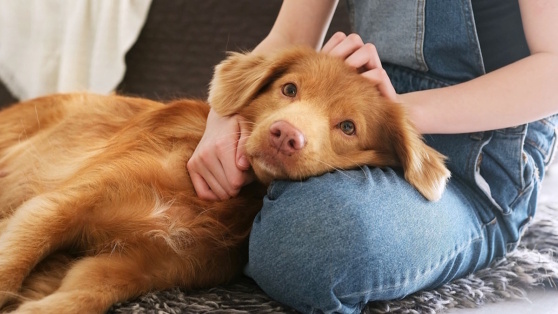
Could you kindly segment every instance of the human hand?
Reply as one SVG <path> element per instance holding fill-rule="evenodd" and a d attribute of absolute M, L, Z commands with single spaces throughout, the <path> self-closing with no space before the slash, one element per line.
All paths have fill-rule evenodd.
<path fill-rule="evenodd" d="M 209 114 L 204 134 L 192 156 L 186 164 L 197 195 L 202 199 L 215 201 L 228 199 L 237 195 L 242 187 L 255 179 L 250 170 L 250 165 L 245 155 L 244 148 L 248 135 L 248 131 L 246 127 L 246 121 L 238 115 L 223 118 L 211 110 Z"/>
<path fill-rule="evenodd" d="M 338 32 L 333 35 L 323 47 L 321 51 L 329 55 L 343 58 L 346 64 L 358 69 L 359 73 L 374 83 L 378 88 L 381 94 L 391 100 L 396 101 L 397 95 L 393 86 L 386 72 L 383 68 L 378 54 L 374 45 L 370 43 L 364 43 L 359 35 L 355 34 L 346 35 L 342 32 Z"/>

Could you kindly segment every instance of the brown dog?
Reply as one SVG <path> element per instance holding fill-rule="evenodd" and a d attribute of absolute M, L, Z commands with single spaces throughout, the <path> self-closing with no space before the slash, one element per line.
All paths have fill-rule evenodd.
<path fill-rule="evenodd" d="M 0 306 L 12 304 L 21 313 L 59 313 L 104 312 L 115 302 L 128 299 L 151 290 L 180 286 L 190 289 L 217 285 L 229 281 L 240 272 L 246 257 L 246 242 L 253 219 L 260 207 L 265 190 L 262 184 L 246 186 L 236 198 L 220 202 L 209 202 L 197 199 L 185 165 L 202 136 L 209 107 L 202 101 L 181 100 L 166 105 L 144 99 L 84 94 L 46 96 L 17 104 L 0 113 Z M 408 181 L 431 201 L 441 197 L 449 173 L 440 154 L 425 145 L 407 120 L 402 106 L 386 101 L 369 82 L 339 60 L 301 47 L 269 57 L 233 54 L 216 68 L 209 99 L 212 106 L 221 115 L 239 114 L 248 120 L 252 132 L 245 146 L 254 171 L 264 185 L 276 178 L 299 180 L 329 171 L 362 166 L 402 166 Z"/>

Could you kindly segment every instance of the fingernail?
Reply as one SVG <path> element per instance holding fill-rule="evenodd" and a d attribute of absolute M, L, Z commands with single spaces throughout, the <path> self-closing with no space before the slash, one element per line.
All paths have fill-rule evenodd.
<path fill-rule="evenodd" d="M 240 157 L 238 161 L 238 166 L 245 169 L 249 168 L 250 165 L 248 159 L 244 155 Z"/>

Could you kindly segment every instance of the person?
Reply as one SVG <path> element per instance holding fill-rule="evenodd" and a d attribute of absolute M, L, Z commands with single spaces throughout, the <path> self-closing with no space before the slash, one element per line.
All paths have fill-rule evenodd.
<path fill-rule="evenodd" d="M 555 148 L 558 106 L 558 4 L 553 0 L 385 1 L 349 1 L 355 34 L 336 33 L 322 46 L 327 28 L 337 4 L 334 0 L 285 0 L 270 33 L 251 53 L 265 54 L 292 45 L 309 45 L 325 53 L 342 58 L 364 76 L 385 96 L 406 105 L 411 120 L 430 145 L 448 157 L 447 166 L 453 174 L 439 202 L 428 202 L 405 181 L 400 170 L 373 168 L 333 172 L 301 182 L 274 181 L 270 186 L 263 207 L 254 222 L 249 245 L 249 261 L 244 271 L 271 297 L 302 312 L 315 313 L 358 313 L 369 301 L 398 299 L 422 289 L 434 288 L 487 266 L 516 247 L 522 232 L 535 213 L 538 190 Z M 234 197 L 242 187 L 254 179 L 242 148 L 249 131 L 240 116 L 221 117 L 211 110 L 204 136 L 187 166 L 199 198 L 218 200 Z M 230 148 L 231 142 L 237 142 L 236 151 Z"/>

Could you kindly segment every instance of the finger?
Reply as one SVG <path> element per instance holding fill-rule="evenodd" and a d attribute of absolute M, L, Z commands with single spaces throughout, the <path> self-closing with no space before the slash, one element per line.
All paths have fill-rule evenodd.
<path fill-rule="evenodd" d="M 252 171 L 250 169 L 244 170 L 239 170 L 234 164 L 232 168 L 228 168 L 224 167 L 225 174 L 227 179 L 227 185 L 222 185 L 226 192 L 230 197 L 235 197 L 240 191 L 242 187 L 252 182 L 255 178 Z"/>
<path fill-rule="evenodd" d="M 375 68 L 377 69 L 370 70 L 360 74 L 365 77 L 375 84 L 382 95 L 392 101 L 397 101 L 397 94 L 385 70 L 380 68 Z"/>
<path fill-rule="evenodd" d="M 204 183 L 212 193 L 216 195 L 218 199 L 223 200 L 230 198 L 229 194 L 223 186 L 228 183 L 222 167 L 223 167 L 216 154 L 215 154 L 210 150 L 202 150 L 200 151 L 195 151 L 194 156 L 188 161 L 187 165 L 189 170 L 192 169 L 192 174 L 200 176 Z M 198 188 L 203 195 L 209 194 L 206 190 L 204 185 L 203 185 L 198 178 Z"/>
<path fill-rule="evenodd" d="M 246 155 L 246 144 L 249 137 L 251 133 L 248 127 L 248 121 L 240 117 L 239 118 L 240 136 L 239 141 L 237 147 L 237 154 L 236 158 L 237 162 L 237 166 L 242 172 L 242 181 L 241 186 L 247 185 L 255 180 L 255 175 L 250 169 L 251 166 L 248 159 Z"/>
<path fill-rule="evenodd" d="M 333 48 L 342 42 L 347 36 L 342 32 L 336 32 L 328 41 L 322 48 L 321 51 L 322 52 L 326 54 L 329 54 Z"/>
<path fill-rule="evenodd" d="M 211 189 L 222 199 L 227 199 L 236 196 L 241 188 L 237 186 L 241 178 L 242 171 L 239 170 L 236 165 L 236 160 L 232 145 L 235 145 L 236 141 L 231 144 L 231 143 L 218 142 L 215 151 L 214 158 L 207 160 L 211 162 L 211 166 L 207 164 L 207 169 L 211 172 L 211 176 L 206 177 L 207 182 Z"/>
<path fill-rule="evenodd" d="M 328 54 L 335 57 L 339 57 L 345 59 L 364 45 L 362 40 L 359 35 L 355 34 L 350 34 L 340 43 L 333 48 Z"/>
<path fill-rule="evenodd" d="M 212 176 L 205 176 L 204 179 L 205 179 L 207 184 L 213 193 L 217 196 L 219 200 L 226 200 L 231 198 L 231 196 L 228 191 L 226 191 L 222 184 L 218 181 L 216 177 L 211 175 Z"/>
<path fill-rule="evenodd" d="M 373 69 L 378 68 L 383 68 L 378 54 L 376 49 L 374 45 L 367 43 L 352 54 L 346 58 L 345 63 L 350 66 L 358 69 L 362 72 Z"/>
<path fill-rule="evenodd" d="M 196 193 L 198 197 L 202 199 L 211 201 L 215 201 L 219 200 L 219 197 L 210 189 L 205 180 L 201 176 L 194 172 L 190 172 L 190 177 Z"/>
<path fill-rule="evenodd" d="M 223 186 L 223 181 L 226 185 L 226 180 L 222 166 L 217 158 L 214 159 L 209 162 L 213 165 L 211 166 L 208 165 L 207 160 L 203 161 L 205 163 L 200 169 L 199 174 L 203 179 L 212 193 L 216 195 L 219 200 L 225 200 L 230 198 L 230 196 Z"/>
<path fill-rule="evenodd" d="M 241 188 L 254 180 L 252 172 L 247 170 L 251 168 L 245 152 L 245 145 L 250 133 L 248 126 L 247 121 L 241 117 L 237 117 L 237 124 L 239 137 L 235 149 L 235 154 L 233 155 L 226 151 L 220 152 L 222 166 L 226 180 L 226 182 L 222 182 L 222 186 L 231 197 L 235 196 L 239 193 Z"/>
<path fill-rule="evenodd" d="M 250 133 L 247 125 L 247 121 L 246 121 L 239 117 L 239 124 L 240 134 L 236 151 L 236 164 L 238 169 L 243 171 L 250 169 L 250 164 L 246 155 L 246 143 L 248 139 Z"/>

